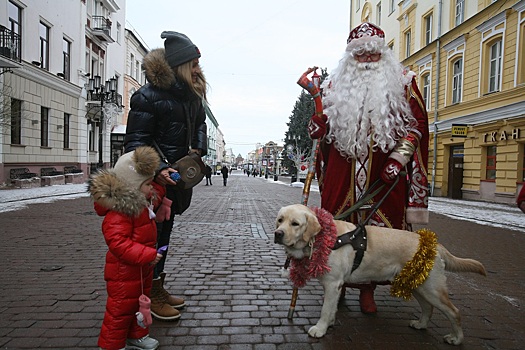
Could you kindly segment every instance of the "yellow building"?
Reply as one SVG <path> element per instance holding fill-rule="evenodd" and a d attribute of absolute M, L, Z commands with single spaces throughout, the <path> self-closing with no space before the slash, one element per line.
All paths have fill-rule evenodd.
<path fill-rule="evenodd" d="M 405 66 L 417 73 L 418 85 L 424 97 L 428 112 L 431 135 L 429 161 L 429 180 L 433 195 L 513 204 L 525 178 L 525 0 L 419 0 L 396 1 L 392 0 L 351 0 L 351 28 L 363 21 L 375 23 L 384 29 L 387 42 Z"/>

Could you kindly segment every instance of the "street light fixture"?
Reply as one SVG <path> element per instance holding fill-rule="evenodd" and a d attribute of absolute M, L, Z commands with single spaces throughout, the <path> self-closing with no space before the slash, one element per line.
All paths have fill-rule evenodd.
<path fill-rule="evenodd" d="M 98 159 L 97 168 L 102 169 L 104 165 L 103 158 L 103 136 L 106 122 L 107 123 L 111 121 L 107 119 L 112 117 L 111 109 L 106 107 L 113 107 L 121 108 L 121 100 L 116 92 L 117 90 L 117 78 L 114 77 L 106 81 L 104 85 L 101 85 L 101 77 L 97 75 L 88 80 L 88 85 L 87 89 L 89 93 L 88 96 L 88 101 L 96 101 L 100 102 L 99 138 L 98 141 Z M 107 104 L 105 109 L 104 103 Z"/>

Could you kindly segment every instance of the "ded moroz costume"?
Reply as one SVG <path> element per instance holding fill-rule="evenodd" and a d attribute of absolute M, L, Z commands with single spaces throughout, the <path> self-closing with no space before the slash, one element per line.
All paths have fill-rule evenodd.
<path fill-rule="evenodd" d="M 371 199 L 369 204 L 377 203 L 383 197 L 397 176 L 401 175 L 399 180 L 367 224 L 407 230 L 411 223 L 428 223 L 428 190 L 427 173 L 428 151 L 428 118 L 423 100 L 415 81 L 415 73 L 405 71 L 403 66 L 395 59 L 392 51 L 385 43 L 383 30 L 371 23 L 362 23 L 350 32 L 345 53 L 338 66 L 322 84 L 325 116 L 314 115 L 309 124 L 310 136 L 322 140 L 318 163 L 318 176 L 321 195 L 321 206 L 335 216 L 341 214 L 353 206 L 367 189 L 378 180 L 388 184 Z M 376 312 L 376 306 L 372 296 L 376 284 L 351 286 L 361 289 L 360 302 L 362 311 L 367 313 Z M 366 211 L 355 212 L 346 220 L 358 223 L 366 217 Z"/>

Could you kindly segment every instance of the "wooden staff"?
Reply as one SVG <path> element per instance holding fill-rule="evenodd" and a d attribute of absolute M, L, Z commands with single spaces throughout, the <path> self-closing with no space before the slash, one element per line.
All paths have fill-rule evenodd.
<path fill-rule="evenodd" d="M 299 79 L 297 83 L 311 94 L 314 99 L 315 107 L 315 114 L 321 117 L 323 114 L 323 110 L 320 87 L 315 83 L 308 78 L 308 74 L 315 72 L 318 67 L 314 67 L 312 68 L 308 68 Z M 319 140 L 314 138 L 313 142 L 308 170 L 303 189 L 302 200 L 302 204 L 306 206 L 309 198 L 311 183 L 315 175 L 317 157 L 319 150 Z M 295 308 L 298 295 L 298 287 L 293 287 L 292 296 L 288 314 L 288 319 L 293 319 L 293 315 Z M 288 259 L 285 266 L 289 264 L 289 260 Z"/>

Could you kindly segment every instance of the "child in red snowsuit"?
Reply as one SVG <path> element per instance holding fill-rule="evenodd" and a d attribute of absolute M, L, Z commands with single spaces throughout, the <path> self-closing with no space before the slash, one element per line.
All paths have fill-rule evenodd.
<path fill-rule="evenodd" d="M 139 310 L 139 298 L 143 294 L 149 297 L 152 283 L 153 268 L 162 256 L 156 250 L 157 234 L 153 202 L 165 194 L 153 191 L 152 181 L 159 164 L 159 156 L 152 147 L 139 147 L 134 151 L 121 156 L 113 169 L 100 171 L 90 179 L 88 189 L 95 202 L 95 209 L 98 215 L 104 216 L 102 231 L 109 249 L 106 255 L 104 277 L 107 287 L 107 297 L 106 310 L 98 342 L 99 346 L 104 349 L 121 349 L 126 347 L 133 349 L 156 349 L 160 343 L 149 336 L 149 326 L 151 319 L 147 309 L 144 321 L 139 325 L 136 314 Z M 156 191 L 163 191 L 163 187 L 156 187 Z"/>

